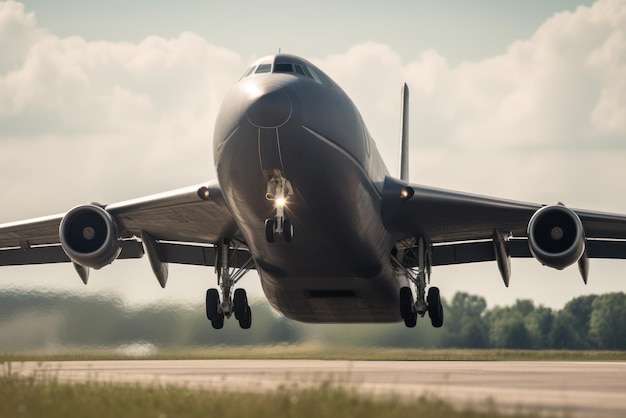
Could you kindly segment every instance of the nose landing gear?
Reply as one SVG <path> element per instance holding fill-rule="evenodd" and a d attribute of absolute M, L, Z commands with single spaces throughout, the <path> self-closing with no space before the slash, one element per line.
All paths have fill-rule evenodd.
<path fill-rule="evenodd" d="M 290 182 L 284 176 L 280 170 L 274 170 L 273 174 L 270 178 L 267 186 L 266 199 L 274 202 L 275 214 L 273 218 L 266 219 L 265 224 L 265 229 L 266 239 L 270 244 L 276 241 L 276 235 L 282 235 L 286 242 L 292 242 L 294 235 L 294 227 L 290 219 L 285 217 L 285 208 L 287 200 L 294 193 Z"/>

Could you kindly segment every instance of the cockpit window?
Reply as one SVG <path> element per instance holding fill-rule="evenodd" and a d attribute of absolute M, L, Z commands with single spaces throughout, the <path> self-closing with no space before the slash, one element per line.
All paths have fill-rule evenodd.
<path fill-rule="evenodd" d="M 302 66 L 302 69 L 306 77 L 307 76 L 309 78 L 313 78 L 313 77 L 310 72 L 308 68 L 306 66 Z"/>
<path fill-rule="evenodd" d="M 260 64 L 257 68 L 255 72 L 255 74 L 264 73 L 269 73 L 271 70 L 271 64 Z"/>
<path fill-rule="evenodd" d="M 292 64 L 288 63 L 275 63 L 274 66 L 273 72 L 278 73 L 291 73 L 293 72 L 293 68 Z"/>
<path fill-rule="evenodd" d="M 282 63 L 274 63 L 273 73 L 292 73 L 294 72 L 299 75 L 312 79 L 321 84 L 320 78 L 315 74 L 313 70 L 306 65 L 302 64 Z"/>
<path fill-rule="evenodd" d="M 306 71 L 308 76 L 314 79 L 317 83 L 322 84 L 322 82 L 320 78 L 318 76 L 313 69 L 306 66 L 303 66 L 304 70 Z"/>
<path fill-rule="evenodd" d="M 313 80 L 320 84 L 322 84 L 320 77 L 315 72 L 313 68 L 311 68 L 305 64 L 300 64 L 284 62 L 273 63 L 267 63 L 254 65 L 248 69 L 242 78 L 245 78 L 254 74 L 269 73 L 271 72 L 276 73 L 293 73 Z"/>
<path fill-rule="evenodd" d="M 253 66 L 249 68 L 245 73 L 242 78 L 248 77 L 249 75 L 253 73 L 256 68 L 256 66 Z"/>

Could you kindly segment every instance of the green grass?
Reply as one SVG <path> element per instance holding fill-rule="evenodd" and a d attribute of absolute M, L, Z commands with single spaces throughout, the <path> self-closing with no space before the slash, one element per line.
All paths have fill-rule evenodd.
<path fill-rule="evenodd" d="M 75 360 L 117 360 L 129 358 L 144 359 L 294 359 L 353 360 L 438 361 L 626 361 L 626 351 L 584 351 L 562 350 L 501 350 L 439 349 L 408 349 L 353 346 L 327 346 L 312 344 L 297 345 L 251 346 L 219 346 L 203 348 L 166 348 L 148 354 L 140 353 L 136 355 L 114 349 L 94 348 L 60 349 L 53 352 L 38 351 L 0 354 L 0 361 L 52 361 Z"/>
<path fill-rule="evenodd" d="M 45 417 L 49 418 L 84 417 L 99 418 L 110 417 L 157 418 L 180 417 L 258 418 L 273 417 L 315 418 L 332 417 L 388 417 L 427 416 L 431 418 L 447 417 L 454 418 L 505 417 L 535 417 L 539 415 L 532 412 L 509 415 L 499 414 L 492 405 L 486 404 L 474 409 L 458 409 L 443 401 L 425 397 L 414 400 L 401 400 L 394 398 L 371 398 L 343 388 L 323 384 L 316 388 L 296 390 L 282 389 L 272 393 L 258 394 L 198 390 L 183 388 L 153 386 L 149 387 L 104 383 L 60 383 L 53 379 L 18 378 L 13 375 L 0 376 L 0 417 Z"/>
<path fill-rule="evenodd" d="M 182 417 L 299 417 L 404 417 L 408 416 L 492 418 L 501 417 L 538 417 L 539 413 L 523 410 L 510 414 L 505 414 L 489 403 L 460 408 L 442 400 L 426 396 L 415 399 L 395 398 L 390 395 L 373 397 L 358 393 L 337 383 L 323 383 L 317 386 L 297 389 L 285 388 L 269 393 L 239 393 L 214 390 L 202 390 L 182 387 L 146 386 L 97 382 L 79 383 L 65 383 L 57 381 L 54 376 L 41 375 L 29 378 L 19 378 L 12 371 L 13 364 L 0 364 L 4 369 L 4 375 L 0 377 L 0 417 L 66 417 L 70 416 L 155 418 Z M 325 346 L 309 344 L 302 345 L 168 349 L 132 358 L 151 359 L 305 359 L 430 361 L 441 360 L 464 361 L 541 360 L 564 361 L 597 361 L 626 360 L 626 352 L 594 351 L 473 350 L 391 349 L 364 347 Z M 90 349 L 57 350 L 53 353 L 34 352 L 0 355 L 0 362 L 124 359 L 129 357 L 114 349 Z"/>

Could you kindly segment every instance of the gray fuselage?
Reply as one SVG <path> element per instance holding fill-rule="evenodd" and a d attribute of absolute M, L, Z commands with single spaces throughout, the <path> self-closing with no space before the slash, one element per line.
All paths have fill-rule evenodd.
<path fill-rule="evenodd" d="M 277 55 L 258 60 L 226 97 L 218 116 L 214 134 L 214 160 L 222 192 L 256 264 L 264 291 L 270 303 L 289 318 L 307 322 L 382 322 L 399 321 L 398 294 L 401 283 L 394 275 L 389 256 L 396 239 L 384 228 L 380 214 L 382 184 L 388 172 L 355 105 L 337 84 L 311 63 L 292 55 Z M 294 193 L 287 200 L 285 215 L 293 222 L 296 232 L 293 242 L 267 242 L 263 223 L 274 214 L 273 202 L 265 198 L 268 180 L 278 169 L 291 184 Z"/>

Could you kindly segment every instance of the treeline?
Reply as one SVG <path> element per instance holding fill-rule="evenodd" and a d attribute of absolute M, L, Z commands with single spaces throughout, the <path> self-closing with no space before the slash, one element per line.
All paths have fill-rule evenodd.
<path fill-rule="evenodd" d="M 419 320 L 416 329 L 408 329 L 402 324 L 364 324 L 318 325 L 304 324 L 279 317 L 264 300 L 253 304 L 253 327 L 249 330 L 241 330 L 235 320 L 227 321 L 223 330 L 213 330 L 205 317 L 203 306 L 159 303 L 138 308 L 125 306 L 121 299 L 111 296 L 103 298 L 44 293 L 0 292 L 0 351 L 75 346 L 116 346 L 143 341 L 160 347 L 177 346 L 238 345 L 313 342 L 388 347 L 554 349 L 603 349 L 626 350 L 626 293 L 582 296 L 571 300 L 560 311 L 536 305 L 531 300 L 518 300 L 513 306 L 488 308 L 484 297 L 459 292 L 448 302 L 444 300 L 445 316 L 444 328 L 432 329 L 429 319 Z"/>
<path fill-rule="evenodd" d="M 580 296 L 571 300 L 560 310 L 555 310 L 541 306 L 535 306 L 531 300 L 518 300 L 513 306 L 499 307 L 487 310 L 484 298 L 466 293 L 456 293 L 447 309 L 449 313 L 444 346 L 450 347 L 487 348 L 553 349 L 609 349 L 622 350 L 626 349 L 626 294 L 621 292 L 601 295 Z"/>

